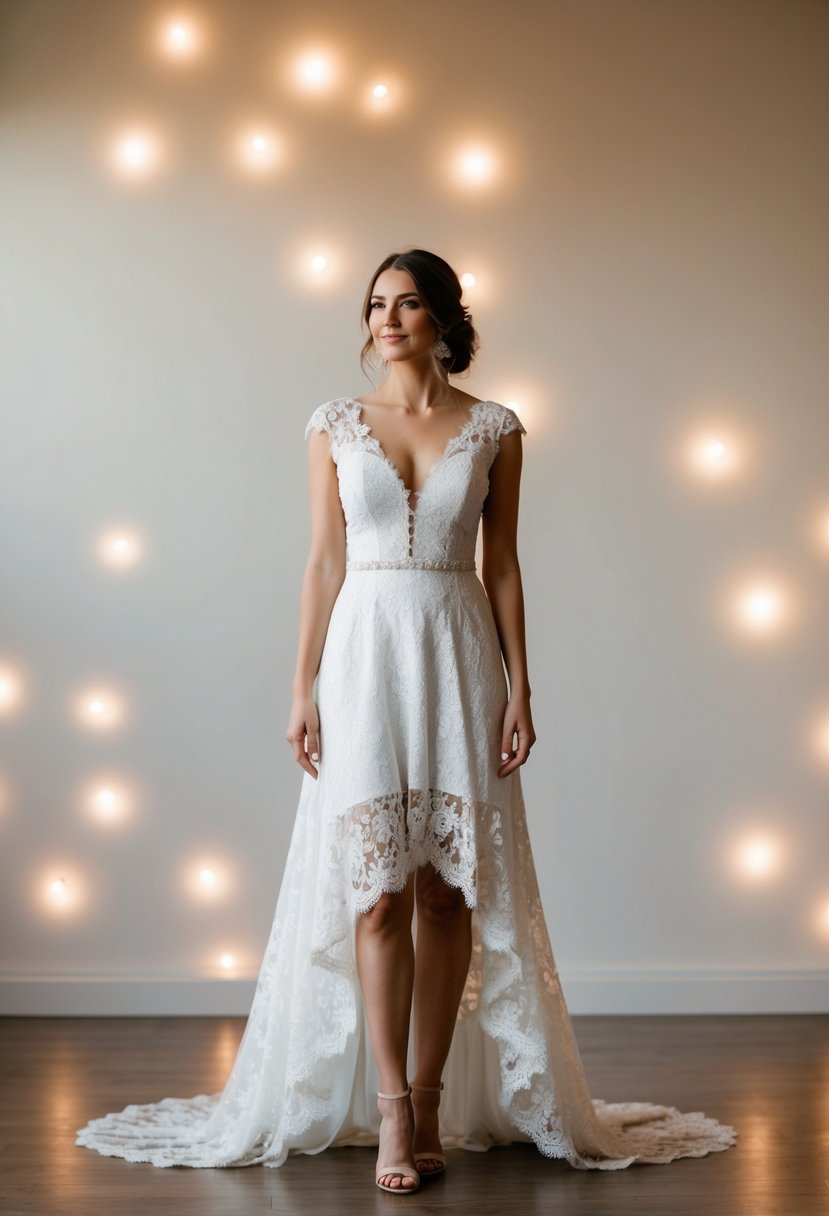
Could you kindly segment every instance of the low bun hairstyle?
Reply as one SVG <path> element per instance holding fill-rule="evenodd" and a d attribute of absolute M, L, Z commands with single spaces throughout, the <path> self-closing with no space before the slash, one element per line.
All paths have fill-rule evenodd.
<path fill-rule="evenodd" d="M 363 305 L 363 321 L 368 327 L 371 310 L 371 298 L 376 281 L 382 272 L 390 268 L 403 270 L 412 277 L 427 311 L 450 353 L 442 358 L 432 353 L 436 366 L 445 376 L 468 371 L 479 345 L 478 335 L 472 324 L 471 313 L 462 305 L 462 286 L 454 270 L 444 259 L 428 251 L 416 248 L 388 255 L 376 269 L 368 286 Z M 369 336 L 361 351 L 360 362 L 364 372 L 374 347 L 373 338 Z"/>

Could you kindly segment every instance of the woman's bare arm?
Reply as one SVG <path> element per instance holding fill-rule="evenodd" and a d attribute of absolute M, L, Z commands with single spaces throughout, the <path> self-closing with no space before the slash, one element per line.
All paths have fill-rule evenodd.
<path fill-rule="evenodd" d="M 336 467 L 331 454 L 328 436 L 324 431 L 311 430 L 308 443 L 308 469 L 311 523 L 311 542 L 300 594 L 299 631 L 295 672 L 292 687 L 293 700 L 286 738 L 291 745 L 297 762 L 313 776 L 318 774 L 308 757 L 314 752 L 321 757 L 321 743 L 317 710 L 313 700 L 313 684 L 318 671 L 332 610 L 345 576 L 345 520 L 339 495 Z M 304 749 L 307 736 L 308 752 Z"/>
<path fill-rule="evenodd" d="M 531 694 L 527 664 L 523 589 L 517 550 L 517 537 L 520 479 L 523 457 L 521 433 L 516 430 L 500 438 L 499 453 L 490 469 L 490 485 L 482 516 L 483 557 L 481 578 L 490 602 L 507 671 L 509 686 L 509 704 L 504 726 L 503 750 L 510 757 L 500 767 L 499 776 L 505 776 L 525 761 L 535 738 L 529 705 Z M 519 745 L 513 750 L 513 734 L 518 733 Z"/>

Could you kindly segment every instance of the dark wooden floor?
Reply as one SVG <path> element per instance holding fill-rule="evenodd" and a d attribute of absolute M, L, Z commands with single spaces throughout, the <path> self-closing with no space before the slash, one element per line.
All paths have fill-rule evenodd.
<path fill-rule="evenodd" d="M 372 1185 L 376 1150 L 348 1148 L 292 1157 L 281 1168 L 163 1169 L 106 1157 L 74 1144 L 75 1130 L 89 1119 L 129 1104 L 221 1090 L 231 1066 L 245 1021 L 239 1018 L 0 1018 L 0 1213 L 45 1216 L 167 1216 L 245 1216 L 249 1213 L 360 1214 L 403 1210 L 410 1214 L 458 1211 L 483 1216 L 503 1214 L 565 1216 L 829 1216 L 829 1015 L 759 1016 L 575 1017 L 574 1022 L 593 1096 L 610 1101 L 653 1101 L 704 1112 L 738 1129 L 737 1147 L 701 1158 L 607 1172 L 573 1170 L 566 1162 L 545 1160 L 531 1144 L 495 1148 L 486 1153 L 450 1151 L 448 1173 L 409 1197 L 386 1196 Z"/>

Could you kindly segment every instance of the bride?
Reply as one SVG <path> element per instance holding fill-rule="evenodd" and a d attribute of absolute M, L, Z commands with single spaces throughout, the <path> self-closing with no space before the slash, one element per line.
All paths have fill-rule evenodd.
<path fill-rule="evenodd" d="M 311 545 L 301 591 L 299 639 L 287 739 L 304 774 L 276 910 L 245 1031 L 223 1092 L 133 1106 L 93 1120 L 78 1132 L 77 1143 L 104 1153 L 163 1166 L 280 1166 L 291 1153 L 315 1153 L 331 1145 L 377 1145 L 376 1184 L 402 1197 L 447 1169 L 447 1150 L 526 1141 L 579 1169 L 621 1169 L 635 1162 L 661 1163 L 729 1148 L 737 1133 L 700 1113 L 637 1102 L 610 1104 L 591 1098 L 549 940 L 527 828 L 520 773 L 535 742 L 525 641 L 523 591 L 516 544 L 524 427 L 512 408 L 462 392 L 448 378 L 469 368 L 478 343 L 455 270 L 433 252 L 414 249 L 389 255 L 372 274 L 362 308 L 368 336 L 361 356 L 379 356 L 386 376 L 365 398 L 338 397 L 315 408 L 307 423 Z M 474 561 L 481 527 L 481 578 Z"/>

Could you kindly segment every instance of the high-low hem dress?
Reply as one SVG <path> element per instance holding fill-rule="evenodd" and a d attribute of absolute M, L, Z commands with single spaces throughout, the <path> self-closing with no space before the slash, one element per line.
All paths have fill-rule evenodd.
<path fill-rule="evenodd" d="M 478 1150 L 519 1141 L 532 1142 L 545 1157 L 565 1159 L 573 1168 L 609 1170 L 708 1154 L 734 1145 L 736 1130 L 698 1112 L 641 1102 L 611 1103 L 591 1098 L 550 943 L 526 823 L 520 769 L 499 778 L 502 727 L 508 692 L 495 620 L 474 563 L 478 528 L 501 435 L 524 428 L 514 411 L 495 401 L 476 402 L 418 493 L 412 494 L 363 419 L 360 402 L 346 396 L 319 405 L 305 427 L 327 432 L 346 524 L 346 574 L 332 610 L 316 682 L 321 744 L 317 779 L 305 772 L 275 913 L 246 1026 L 224 1091 L 137 1105 L 92 1120 L 77 1133 L 76 1144 L 134 1162 L 195 1167 L 281 1166 L 289 1155 L 378 1142 L 377 1076 L 355 961 L 355 921 L 386 892 L 401 891 L 414 868 L 429 863 L 472 909 L 472 956 L 444 1074 L 439 1128 L 443 1147 Z"/>

